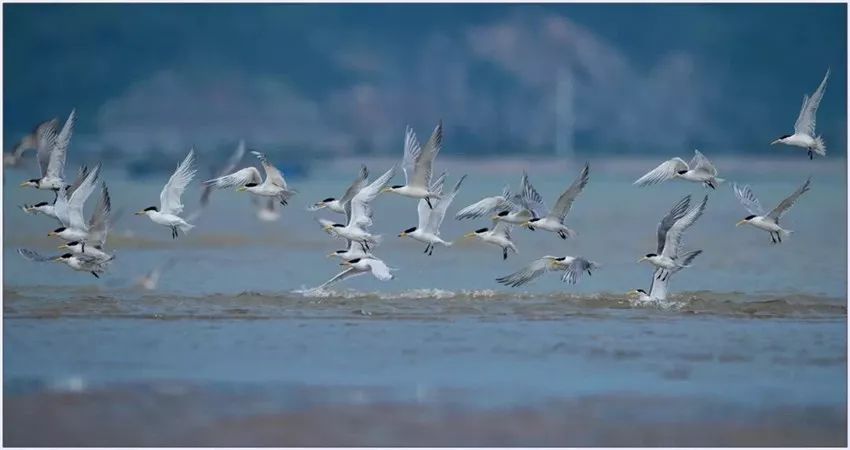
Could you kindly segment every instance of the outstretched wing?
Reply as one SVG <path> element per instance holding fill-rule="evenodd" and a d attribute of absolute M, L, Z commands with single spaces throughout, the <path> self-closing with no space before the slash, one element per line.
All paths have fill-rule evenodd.
<path fill-rule="evenodd" d="M 426 230 L 439 236 L 439 229 L 444 219 L 447 210 L 460 188 L 467 175 L 463 175 L 458 181 L 450 193 L 442 195 L 435 206 L 434 204 L 428 220 Z"/>
<path fill-rule="evenodd" d="M 420 152 L 418 156 L 415 160 L 412 180 L 407 184 L 425 189 L 428 189 L 432 176 L 433 162 L 442 147 L 443 129 L 441 120 L 434 130 L 430 138 Z"/>
<path fill-rule="evenodd" d="M 675 157 L 661 164 L 635 181 L 633 184 L 640 186 L 645 186 L 654 184 L 672 179 L 679 171 L 688 170 L 689 168 L 686 162 L 679 157 Z"/>
<path fill-rule="evenodd" d="M 649 297 L 656 300 L 666 300 L 670 279 L 674 274 L 670 274 L 666 277 L 659 276 L 662 269 L 659 268 L 653 273 L 651 285 L 649 293 Z"/>
<path fill-rule="evenodd" d="M 590 271 L 597 267 L 597 264 L 581 257 L 575 257 L 566 267 L 565 271 L 561 278 L 561 280 L 570 284 L 576 284 L 576 283 L 584 272 L 590 273 Z"/>
<path fill-rule="evenodd" d="M 78 188 L 88 175 L 88 171 L 87 166 L 81 166 L 75 179 L 72 183 L 67 189 L 67 194 L 70 195 Z"/>
<path fill-rule="evenodd" d="M 381 191 L 389 182 L 395 173 L 396 167 L 394 166 L 367 186 L 363 188 L 344 206 L 348 220 L 348 224 L 363 228 L 367 227 L 372 225 L 372 215 L 371 202 L 379 195 Z"/>
<path fill-rule="evenodd" d="M 690 161 L 689 165 L 692 170 L 705 172 L 713 176 L 717 176 L 717 170 L 713 165 L 699 150 L 695 149 L 694 152 L 694 156 Z"/>
<path fill-rule="evenodd" d="M 497 282 L 504 285 L 512 287 L 517 287 L 537 278 L 543 274 L 554 269 L 553 265 L 554 261 L 552 258 L 545 257 L 534 261 L 522 269 L 509 275 L 495 279 Z"/>
<path fill-rule="evenodd" d="M 100 165 L 98 164 L 88 175 L 80 185 L 68 199 L 67 210 L 68 226 L 78 230 L 88 230 L 88 225 L 84 219 L 83 210 L 85 202 L 94 191 L 96 181 L 99 175 Z M 57 204 L 59 204 L 61 195 L 57 195 Z"/>
<path fill-rule="evenodd" d="M 500 235 L 504 236 L 507 240 L 511 240 L 511 232 L 513 225 L 507 222 L 499 220 L 493 220 L 494 223 L 492 231 L 494 235 Z"/>
<path fill-rule="evenodd" d="M 701 216 L 705 209 L 709 197 L 705 195 L 704 199 L 698 206 L 690 208 L 681 218 L 679 218 L 667 232 L 665 245 L 661 255 L 670 258 L 676 258 L 678 255 L 683 235 L 686 229 L 694 224 L 697 219 Z"/>
<path fill-rule="evenodd" d="M 743 206 L 753 215 L 762 216 L 765 214 L 764 210 L 760 203 L 760 201 L 756 198 L 749 185 L 747 185 L 740 187 L 735 183 L 733 183 L 733 190 L 736 196 Z"/>
<path fill-rule="evenodd" d="M 205 181 L 204 184 L 210 186 L 220 189 L 232 187 L 241 187 L 248 183 L 254 183 L 259 184 L 263 181 L 261 175 L 258 169 L 254 167 L 248 167 L 239 170 L 233 173 L 209 180 Z"/>
<path fill-rule="evenodd" d="M 106 183 L 102 181 L 101 186 L 101 195 L 89 221 L 89 229 L 90 241 L 99 247 L 104 246 L 108 232 L 108 218 L 111 211 L 111 198 Z"/>
<path fill-rule="evenodd" d="M 529 211 L 534 218 L 541 218 L 548 215 L 548 209 L 545 204 L 542 197 L 530 182 L 526 171 L 523 171 L 521 182 L 521 191 L 520 202 L 522 207 Z"/>
<path fill-rule="evenodd" d="M 213 188 L 223 188 L 219 184 L 219 180 L 234 171 L 244 155 L 246 148 L 244 140 L 240 140 L 235 151 L 224 165 L 214 173 L 215 179 L 205 181 L 200 200 L 201 208 L 204 208 L 208 205 L 210 196 Z M 257 178 L 261 177 L 258 170 L 254 169 Z M 200 210 L 195 213 L 200 214 Z M 257 183 L 262 181 L 258 180 Z"/>
<path fill-rule="evenodd" d="M 266 174 L 266 181 L 287 191 L 287 185 L 282 173 L 282 172 L 270 163 L 263 153 L 252 151 L 251 153 L 255 155 L 259 159 Z"/>
<path fill-rule="evenodd" d="M 26 249 L 17 249 L 18 253 L 23 257 L 28 260 L 36 262 L 43 262 L 50 261 L 56 258 L 59 255 L 48 257 L 46 257 L 32 250 Z"/>
<path fill-rule="evenodd" d="M 367 264 L 371 270 L 371 272 L 378 280 L 385 281 L 390 280 L 394 278 L 390 271 L 389 267 L 381 260 L 372 258 L 367 260 Z"/>
<path fill-rule="evenodd" d="M 825 91 L 825 87 L 831 71 L 828 69 L 822 81 L 816 91 L 809 97 L 804 97 L 803 105 L 794 126 L 795 133 L 805 134 L 812 137 L 815 137 L 816 117 L 816 113 Z"/>
<path fill-rule="evenodd" d="M 336 283 L 346 279 L 354 277 L 367 273 L 363 271 L 359 271 L 352 267 L 349 267 L 318 287 L 317 289 L 322 289 Z"/>
<path fill-rule="evenodd" d="M 365 165 L 361 165 L 360 171 L 359 171 L 358 176 L 354 181 L 348 188 L 343 195 L 339 200 L 339 203 L 343 205 L 348 202 L 368 184 L 368 178 L 369 174 L 368 169 Z"/>
<path fill-rule="evenodd" d="M 405 184 L 409 185 L 413 176 L 416 160 L 418 159 L 421 152 L 421 148 L 415 133 L 409 125 L 406 127 L 405 134 L 404 149 L 402 167 L 405 177 Z"/>
<path fill-rule="evenodd" d="M 657 228 L 657 254 L 661 254 L 663 252 L 666 241 L 667 233 L 676 221 L 680 219 L 687 211 L 691 197 L 687 195 L 674 205 L 672 209 L 662 218 Z"/>
<path fill-rule="evenodd" d="M 63 127 L 56 138 L 54 144 L 53 149 L 50 154 L 50 157 L 47 169 L 47 177 L 64 178 L 64 169 L 68 147 L 75 123 L 75 109 L 73 109 L 70 114 Z"/>
<path fill-rule="evenodd" d="M 41 126 L 36 130 L 37 150 L 37 157 L 42 177 L 47 175 L 51 156 L 53 149 L 56 144 L 57 134 L 57 128 L 58 122 L 56 119 L 52 119 Z"/>
<path fill-rule="evenodd" d="M 770 218 L 777 222 L 796 202 L 801 195 L 810 189 L 811 178 L 808 178 L 801 187 L 800 187 L 793 193 L 785 199 L 775 208 L 768 213 L 766 217 Z"/>
<path fill-rule="evenodd" d="M 194 163 L 194 148 L 190 150 L 186 157 L 178 166 L 176 170 L 164 187 L 160 194 L 161 212 L 165 214 L 179 215 L 183 210 L 183 205 L 181 201 L 182 194 L 196 173 L 196 171 L 193 167 Z"/>
<path fill-rule="evenodd" d="M 507 200 L 505 196 L 496 196 L 492 197 L 487 197 L 477 202 L 462 209 L 455 214 L 455 219 L 459 220 L 473 218 L 478 218 L 482 216 L 510 209 L 513 205 Z"/>
<path fill-rule="evenodd" d="M 553 208 L 549 214 L 549 216 L 556 219 L 560 222 L 563 222 L 565 217 L 570 210 L 573 203 L 578 194 L 580 193 L 589 181 L 589 164 L 586 163 L 579 176 L 570 186 L 570 187 L 561 194 Z"/>

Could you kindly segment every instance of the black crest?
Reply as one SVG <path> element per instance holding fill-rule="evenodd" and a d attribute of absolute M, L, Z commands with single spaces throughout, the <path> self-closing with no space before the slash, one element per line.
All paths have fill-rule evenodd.
<path fill-rule="evenodd" d="M 745 220 L 750 220 L 756 217 L 756 215 L 750 215 L 746 217 Z"/>
<path fill-rule="evenodd" d="M 360 258 L 356 258 L 351 260 L 350 259 L 349 263 L 356 263 L 360 261 L 362 259 Z"/>
<path fill-rule="evenodd" d="M 66 227 L 60 227 L 54 230 L 55 233 L 60 233 L 66 230 Z"/>
<path fill-rule="evenodd" d="M 509 211 L 501 211 L 503 212 L 499 212 L 498 215 L 500 217 L 504 217 L 508 215 L 509 213 Z"/>
<path fill-rule="evenodd" d="M 646 258 L 649 258 L 657 256 L 658 255 L 654 253 L 650 253 L 645 255 Z"/>
<path fill-rule="evenodd" d="M 248 188 L 250 187 L 254 187 L 258 185 L 258 184 L 253 182 L 249 182 L 244 185 L 244 187 Z"/>
<path fill-rule="evenodd" d="M 488 228 L 482 228 L 475 230 L 475 233 L 482 233 L 488 231 Z"/>
<path fill-rule="evenodd" d="M 417 228 L 418 227 L 412 227 L 405 230 L 404 229 L 404 233 L 410 233 L 414 232 Z"/>
<path fill-rule="evenodd" d="M 71 253 L 66 253 L 62 255 L 61 258 L 66 259 L 73 257 Z"/>
<path fill-rule="evenodd" d="M 46 202 L 39 202 L 32 206 L 35 207 L 39 207 L 46 206 L 49 204 Z"/>
<path fill-rule="evenodd" d="M 331 202 L 335 200 L 334 198 L 327 198 L 321 201 L 324 203 Z"/>
<path fill-rule="evenodd" d="M 404 187 L 401 185 L 395 185 L 390 188 L 394 189 L 398 189 Z"/>
<path fill-rule="evenodd" d="M 158 211 L 158 208 L 155 206 L 152 206 L 145 208 L 144 211 Z"/>

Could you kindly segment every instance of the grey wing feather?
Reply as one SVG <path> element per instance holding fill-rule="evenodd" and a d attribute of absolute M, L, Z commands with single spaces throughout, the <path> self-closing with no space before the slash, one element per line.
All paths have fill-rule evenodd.
<path fill-rule="evenodd" d="M 663 270 L 659 268 L 653 274 L 649 294 L 650 297 L 657 300 L 666 300 L 667 296 L 670 279 L 674 274 L 670 274 L 666 277 L 661 277 L 659 273 Z"/>
<path fill-rule="evenodd" d="M 38 129 L 36 134 L 37 144 L 37 157 L 42 177 L 47 175 L 51 154 L 56 143 L 57 135 L 57 128 L 58 122 L 56 119 L 52 119 L 43 126 Z"/>
<path fill-rule="evenodd" d="M 565 192 L 561 194 L 549 215 L 562 222 L 570 210 L 573 203 L 578 194 L 582 191 L 589 181 L 589 164 L 586 163 L 579 176 Z"/>
<path fill-rule="evenodd" d="M 816 113 L 825 91 L 825 87 L 832 70 L 828 69 L 822 81 L 817 89 L 804 103 L 795 125 L 795 133 L 803 133 L 813 137 L 815 132 L 816 124 Z"/>
<path fill-rule="evenodd" d="M 58 255 L 50 257 L 45 257 L 34 251 L 27 249 L 18 249 L 18 253 L 23 257 L 28 260 L 36 262 L 43 262 L 50 261 L 56 258 Z"/>
<path fill-rule="evenodd" d="M 657 254 L 662 254 L 666 241 L 666 237 L 669 230 L 677 220 L 678 220 L 687 212 L 691 198 L 689 194 L 676 203 L 673 207 L 661 220 L 657 228 Z"/>
<path fill-rule="evenodd" d="M 676 174 L 680 171 L 689 169 L 687 163 L 679 157 L 675 157 L 661 164 L 635 181 L 633 184 L 640 186 L 645 186 L 669 180 L 675 177 Z"/>
<path fill-rule="evenodd" d="M 692 159 L 689 164 L 690 169 L 702 171 L 714 176 L 718 175 L 717 174 L 717 170 L 713 165 L 699 150 L 695 149 L 694 151 L 695 153 Z"/>
<path fill-rule="evenodd" d="M 707 204 L 708 196 L 704 196 L 704 199 L 698 206 L 690 208 L 683 216 L 674 223 L 667 233 L 665 246 L 661 254 L 667 257 L 674 258 L 678 257 L 679 250 L 684 232 L 688 228 L 693 225 L 696 221 L 703 213 Z"/>
<path fill-rule="evenodd" d="M 344 204 L 348 202 L 362 189 L 366 186 L 368 182 L 368 178 L 369 174 L 368 169 L 365 165 L 361 165 L 361 167 L 358 176 L 354 181 L 349 187 L 344 194 L 339 200 L 339 204 Z"/>
<path fill-rule="evenodd" d="M 752 215 L 763 216 L 765 213 L 763 208 L 751 189 L 749 185 L 747 185 L 740 187 L 735 183 L 733 183 L 733 190 L 737 198 L 742 204 Z"/>
<path fill-rule="evenodd" d="M 811 178 L 808 178 L 797 190 L 784 200 L 775 208 L 768 213 L 766 217 L 770 218 L 777 222 L 796 202 L 801 195 L 810 189 Z"/>
<path fill-rule="evenodd" d="M 431 136 L 422 149 L 415 161 L 413 177 L 410 184 L 419 187 L 427 188 L 431 182 L 433 167 L 433 162 L 442 147 L 443 131 L 442 121 L 440 120 L 438 124 L 435 128 Z"/>
<path fill-rule="evenodd" d="M 530 212 L 533 218 L 541 218 L 548 215 L 548 210 L 544 202 L 542 197 L 530 182 L 527 174 L 524 170 L 521 182 L 521 206 Z"/>
<path fill-rule="evenodd" d="M 463 175 L 457 182 L 450 194 L 442 196 L 438 202 L 431 211 L 427 229 L 433 233 L 439 235 L 439 229 L 444 219 L 447 210 L 460 188 L 467 175 Z"/>
<path fill-rule="evenodd" d="M 48 166 L 48 175 L 60 178 L 64 178 L 64 168 L 68 149 L 76 118 L 75 109 L 72 110 L 63 127 L 57 136 L 54 143 L 53 149 L 50 154 L 50 160 Z"/>
<path fill-rule="evenodd" d="M 416 160 L 418 159 L 421 152 L 421 148 L 413 129 L 408 125 L 405 131 L 404 151 L 403 158 L 402 167 L 405 177 L 405 184 L 409 185 L 413 177 Z"/>
<path fill-rule="evenodd" d="M 518 287 L 540 276 L 551 269 L 551 260 L 547 258 L 542 258 L 534 261 L 522 269 L 509 275 L 495 279 L 497 282 L 504 285 L 512 287 Z"/>
<path fill-rule="evenodd" d="M 89 222 L 89 234 L 92 238 L 93 243 L 99 247 L 104 245 L 107 237 L 109 224 L 108 220 L 111 209 L 111 198 L 106 183 L 102 181 L 101 190 L 101 196 L 96 205 Z"/>
<path fill-rule="evenodd" d="M 322 289 L 343 280 L 365 274 L 366 272 L 357 270 L 350 266 L 349 268 L 341 272 L 333 277 L 329 280 L 318 287 L 317 289 Z"/>
<path fill-rule="evenodd" d="M 575 284 L 584 272 L 589 271 L 597 267 L 597 264 L 581 257 L 577 257 L 567 266 L 561 280 L 570 284 Z"/>
<path fill-rule="evenodd" d="M 78 169 L 78 174 L 76 178 L 67 190 L 67 194 L 70 195 L 80 186 L 88 174 L 88 170 L 87 166 L 81 166 L 79 170 Z"/>

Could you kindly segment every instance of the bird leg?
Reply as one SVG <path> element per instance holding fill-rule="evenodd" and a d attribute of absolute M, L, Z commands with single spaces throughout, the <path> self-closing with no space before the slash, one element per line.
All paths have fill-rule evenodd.
<path fill-rule="evenodd" d="M 773 232 L 769 232 L 769 234 L 771 238 L 773 244 L 777 243 L 776 242 L 776 238 L 775 240 L 774 234 Z"/>
<path fill-rule="evenodd" d="M 812 160 L 813 158 L 813 152 L 814 151 L 810 150 L 808 152 L 809 159 Z"/>
<path fill-rule="evenodd" d="M 177 239 L 178 235 L 178 232 L 176 227 L 171 225 L 172 239 Z"/>
<path fill-rule="evenodd" d="M 93 271 L 89 272 L 95 277 L 99 279 L 99 275 L 95 272 Z"/>
<path fill-rule="evenodd" d="M 369 249 L 368 244 L 363 243 L 365 242 L 360 242 L 361 249 L 362 249 L 365 254 L 366 251 L 367 253 Z"/>
<path fill-rule="evenodd" d="M 716 188 L 711 180 L 707 180 L 706 182 L 705 180 L 705 185 L 710 188 L 714 190 Z"/>
<path fill-rule="evenodd" d="M 432 203 L 431 202 L 430 197 L 425 197 L 425 199 L 430 209 L 433 209 Z"/>
<path fill-rule="evenodd" d="M 508 252 L 507 248 L 503 248 L 503 260 L 506 260 L 508 256 Z"/>
<path fill-rule="evenodd" d="M 781 236 L 780 232 L 776 232 L 776 236 L 779 243 L 781 243 L 782 242 L 781 237 Z"/>
<path fill-rule="evenodd" d="M 561 239 L 565 240 L 568 238 L 563 230 L 559 230 L 558 233 Z"/>
<path fill-rule="evenodd" d="M 424 252 L 422 253 L 428 253 L 429 249 L 430 251 L 431 244 L 427 244 Z"/>
<path fill-rule="evenodd" d="M 431 243 L 430 249 L 428 255 L 431 256 L 433 252 L 433 250 L 435 246 L 432 244 Z"/>

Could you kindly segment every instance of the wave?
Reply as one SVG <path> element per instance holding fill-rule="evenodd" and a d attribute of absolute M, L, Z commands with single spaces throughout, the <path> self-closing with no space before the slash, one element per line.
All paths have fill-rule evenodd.
<path fill-rule="evenodd" d="M 626 312 L 690 315 L 715 315 L 745 317 L 846 317 L 847 307 L 844 299 L 808 294 L 763 294 L 721 293 L 706 291 L 677 293 L 665 301 L 642 302 L 628 296 L 610 293 L 578 294 L 559 292 L 541 293 L 476 290 L 413 289 L 399 292 L 359 291 L 348 289 L 304 289 L 281 293 L 271 293 L 248 291 L 237 294 L 219 294 L 192 296 L 162 292 L 142 292 L 130 289 L 102 290 L 86 287 L 29 287 L 4 289 L 4 316 L 9 317 L 116 317 L 172 319 L 254 319 L 367 316 L 392 318 L 397 317 L 437 318 L 453 316 L 504 317 L 515 316 L 528 319 L 558 319 L 568 315 L 591 315 L 597 317 Z"/>

